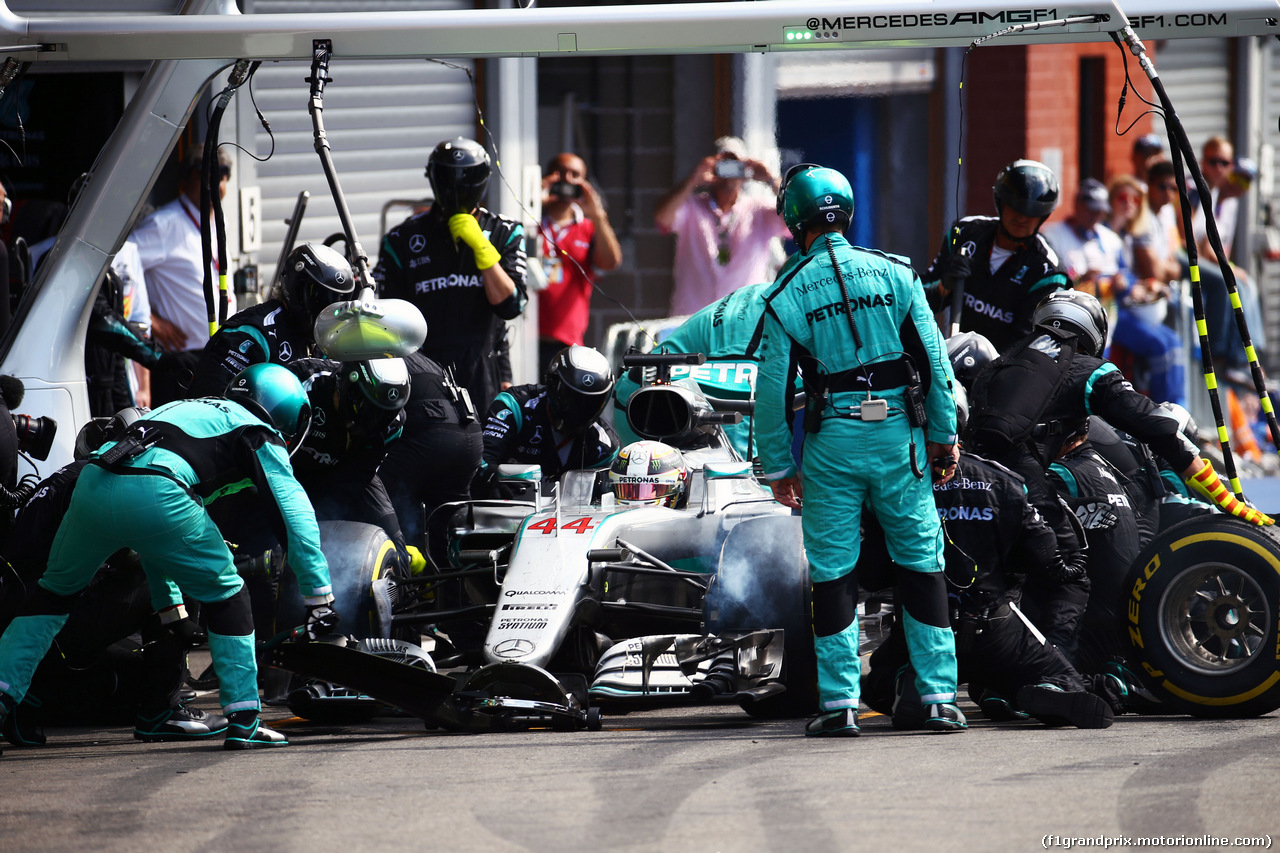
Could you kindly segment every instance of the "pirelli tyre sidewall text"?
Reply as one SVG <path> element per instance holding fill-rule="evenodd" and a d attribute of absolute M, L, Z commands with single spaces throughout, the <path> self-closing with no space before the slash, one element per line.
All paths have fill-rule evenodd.
<path fill-rule="evenodd" d="M 1274 527 L 1263 528 L 1220 514 L 1191 519 L 1163 531 L 1137 556 L 1126 580 L 1121 625 L 1128 651 L 1129 666 L 1170 712 L 1217 718 L 1252 717 L 1280 708 L 1280 535 Z"/>

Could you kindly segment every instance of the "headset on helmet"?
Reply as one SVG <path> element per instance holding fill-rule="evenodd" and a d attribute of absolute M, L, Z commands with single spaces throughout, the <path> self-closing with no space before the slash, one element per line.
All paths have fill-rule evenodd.
<path fill-rule="evenodd" d="M 1105 346 L 1108 326 L 1107 316 L 1098 300 L 1090 294 L 1075 290 L 1055 291 L 1040 302 L 1033 315 L 1033 324 L 1058 328 L 1076 335 L 1079 342 L 1079 351 L 1095 357 L 1100 356 Z"/>
<path fill-rule="evenodd" d="M 799 244 L 808 229 L 824 229 L 831 225 L 839 225 L 846 232 L 851 222 L 854 210 L 853 192 L 848 180 L 838 171 L 813 164 L 799 164 L 788 170 L 780 188 L 777 203 L 777 211 Z"/>
<path fill-rule="evenodd" d="M 624 506 L 653 505 L 673 507 L 678 504 L 686 489 L 689 474 L 687 465 L 680 451 L 661 442 L 645 440 L 630 444 L 623 448 L 610 466 L 609 477 L 613 492 L 619 504 Z"/>
<path fill-rule="evenodd" d="M 1058 181 L 1052 170 L 1041 162 L 1030 160 L 1016 160 L 1005 166 L 997 176 L 993 189 L 993 193 L 998 216 L 1006 205 L 1025 216 L 1043 219 L 1049 216 L 1056 207 L 1060 194 Z"/>
<path fill-rule="evenodd" d="M 614 380 L 608 360 L 596 350 L 587 346 L 573 345 L 560 350 L 553 358 L 548 369 L 546 386 L 550 420 L 554 429 L 561 434 L 578 434 L 586 430 L 602 412 L 611 398 Z"/>
<path fill-rule="evenodd" d="M 118 441 L 129 427 L 150 412 L 150 408 L 133 406 L 120 410 L 114 416 L 93 418 L 81 428 L 76 437 L 73 452 L 74 458 L 78 460 L 88 459 L 90 454 L 109 442 Z"/>
<path fill-rule="evenodd" d="M 404 360 L 400 358 L 381 358 L 341 363 L 338 379 L 338 389 L 340 406 L 348 428 L 360 433 L 371 435 L 390 422 L 405 406 L 409 397 L 411 380 Z"/>
<path fill-rule="evenodd" d="M 998 352 L 986 337 L 974 332 L 966 331 L 952 336 L 946 340 L 948 356 L 955 376 L 959 384 L 967 389 L 971 387 L 973 380 L 984 367 L 998 357 Z"/>
<path fill-rule="evenodd" d="M 224 394 L 225 398 L 241 405 L 280 433 L 291 455 L 303 443 L 311 421 L 311 406 L 301 381 L 285 367 L 272 363 L 260 363 L 248 366 L 235 376 Z"/>
<path fill-rule="evenodd" d="M 342 295 L 352 293 L 355 288 L 355 280 L 350 264 L 340 252 L 322 244 L 303 243 L 291 251 L 281 272 L 281 295 L 290 314 L 300 326 L 309 332 L 325 307 L 339 300 Z"/>
<path fill-rule="evenodd" d="M 462 137 L 440 142 L 432 152 L 425 168 L 425 173 L 433 190 L 435 200 L 447 217 L 459 213 L 469 213 L 479 205 L 485 194 L 491 173 L 490 156 L 478 142 Z"/>

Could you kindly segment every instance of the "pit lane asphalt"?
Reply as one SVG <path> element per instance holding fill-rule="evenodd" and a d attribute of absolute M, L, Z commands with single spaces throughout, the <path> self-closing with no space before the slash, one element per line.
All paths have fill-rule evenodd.
<path fill-rule="evenodd" d="M 1270 836 L 1280 842 L 1280 770 L 1274 757 L 1280 723 L 1275 714 L 1244 721 L 1210 721 L 1179 717 L 1122 717 L 1108 730 L 1051 729 L 1035 724 L 991 724 L 964 705 L 973 725 L 969 732 L 947 735 L 895 732 L 883 716 L 866 717 L 860 739 L 805 739 L 801 720 L 756 721 L 732 706 L 659 710 L 605 718 L 603 732 L 536 732 L 471 735 L 427 731 L 416 719 L 387 717 L 356 726 L 325 727 L 293 719 L 278 724 L 292 742 L 286 748 L 235 753 L 210 744 L 141 744 L 124 728 L 51 728 L 46 748 L 6 748 L 0 762 L 0 851 L 309 851 L 416 850 L 453 851 L 950 851 L 1025 851 L 1042 848 L 1043 836 Z M 268 709 L 265 719 L 280 720 L 288 710 Z M 200 707 L 216 707 L 211 693 L 196 700 Z"/>

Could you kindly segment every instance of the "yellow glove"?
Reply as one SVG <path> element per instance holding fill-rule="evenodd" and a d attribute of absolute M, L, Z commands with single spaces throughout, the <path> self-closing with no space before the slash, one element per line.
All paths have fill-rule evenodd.
<path fill-rule="evenodd" d="M 1205 465 L 1198 473 L 1186 479 L 1187 485 L 1228 513 L 1260 526 L 1274 525 L 1274 520 L 1265 514 L 1239 501 L 1221 481 L 1213 469 L 1209 461 L 1205 459 Z"/>
<path fill-rule="evenodd" d="M 427 566 L 427 560 L 420 550 L 414 546 L 407 546 L 406 549 L 410 556 L 410 571 L 412 575 L 417 575 L 422 573 Z"/>
<path fill-rule="evenodd" d="M 465 243 L 474 252 L 477 269 L 482 270 L 490 268 L 501 260 L 501 255 L 485 236 L 481 230 L 478 222 L 472 214 L 460 213 L 449 217 L 448 224 L 452 237 Z"/>

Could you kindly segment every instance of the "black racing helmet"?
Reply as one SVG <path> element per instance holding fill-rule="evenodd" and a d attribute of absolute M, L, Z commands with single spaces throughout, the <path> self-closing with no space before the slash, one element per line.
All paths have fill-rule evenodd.
<path fill-rule="evenodd" d="M 972 382 L 984 367 L 998 357 L 998 353 L 987 337 L 971 331 L 967 331 L 952 336 L 945 341 L 954 376 L 965 389 L 972 388 Z"/>
<path fill-rule="evenodd" d="M 425 168 L 425 173 L 432 187 L 436 204 L 440 206 L 445 216 L 451 216 L 458 213 L 469 213 L 477 207 L 484 197 L 492 170 L 489 155 L 478 142 L 462 137 L 440 142 L 432 152 Z"/>
<path fill-rule="evenodd" d="M 1107 315 L 1096 297 L 1082 291 L 1067 290 L 1052 293 L 1040 302 L 1033 315 L 1033 324 L 1061 329 L 1078 337 L 1080 351 L 1099 358 L 1105 346 L 1108 327 Z"/>
<path fill-rule="evenodd" d="M 1005 166 L 998 175 L 993 190 L 997 214 L 1001 213 L 1005 205 L 1025 216 L 1043 219 L 1049 216 L 1057 206 L 1060 194 L 1058 179 L 1051 169 L 1041 162 L 1030 160 L 1016 160 Z"/>
<path fill-rule="evenodd" d="M 602 412 L 611 398 L 614 382 L 614 378 L 608 361 L 604 355 L 590 347 L 575 345 L 560 350 L 552 359 L 547 373 L 546 384 L 549 413 L 552 426 L 559 433 L 573 435 L 583 433 Z"/>
<path fill-rule="evenodd" d="M 355 279 L 350 264 L 341 253 L 323 244 L 304 243 L 291 250 L 280 276 L 281 295 L 292 318 L 310 334 L 315 322 L 325 307 L 340 300 L 343 295 L 352 293 L 355 288 Z"/>
<path fill-rule="evenodd" d="M 391 422 L 405 406 L 409 397 L 411 380 L 404 360 L 400 358 L 380 358 L 358 361 L 342 362 L 338 376 L 338 389 L 340 409 L 348 429 L 367 435 L 372 435 Z"/>

